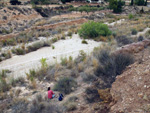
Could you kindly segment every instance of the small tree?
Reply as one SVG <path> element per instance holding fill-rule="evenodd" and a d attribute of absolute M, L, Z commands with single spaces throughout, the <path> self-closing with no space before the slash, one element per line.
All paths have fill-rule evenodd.
<path fill-rule="evenodd" d="M 66 2 L 66 0 L 61 0 L 61 1 L 64 5 Z"/>
<path fill-rule="evenodd" d="M 118 13 L 122 12 L 122 6 L 125 5 L 125 2 L 124 2 L 120 0 L 110 0 L 109 3 L 109 8 L 110 6 L 111 10 L 112 8 L 114 13 Z"/>
<path fill-rule="evenodd" d="M 139 6 L 144 6 L 145 4 L 144 0 L 135 0 L 135 4 Z"/>
<path fill-rule="evenodd" d="M 147 6 L 147 0 L 145 2 L 145 6 Z"/>
<path fill-rule="evenodd" d="M 131 1 L 131 6 L 133 6 L 134 1 L 132 0 Z"/>

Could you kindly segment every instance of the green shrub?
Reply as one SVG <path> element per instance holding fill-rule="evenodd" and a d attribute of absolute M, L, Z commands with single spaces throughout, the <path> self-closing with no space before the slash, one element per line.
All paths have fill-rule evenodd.
<path fill-rule="evenodd" d="M 73 31 L 69 31 L 67 35 L 71 37 L 73 33 L 71 32 Z"/>
<path fill-rule="evenodd" d="M 42 70 L 43 69 L 47 68 L 48 65 L 46 61 L 47 59 L 46 58 L 42 58 L 40 61 L 41 65 Z"/>
<path fill-rule="evenodd" d="M 0 56 L 0 62 L 3 60 L 8 59 L 12 57 L 12 55 L 10 51 L 9 51 L 5 53 L 1 53 Z"/>
<path fill-rule="evenodd" d="M 137 34 L 137 30 L 136 29 L 132 29 L 131 32 L 132 35 L 136 35 Z"/>
<path fill-rule="evenodd" d="M 62 93 L 67 94 L 71 93 L 71 92 L 74 90 L 72 89 L 77 87 L 77 83 L 76 82 L 73 78 L 69 77 L 65 77 L 63 78 L 62 78 L 55 84 L 54 89 L 56 91 L 58 91 Z"/>
<path fill-rule="evenodd" d="M 29 72 L 30 73 L 26 73 L 27 77 L 27 79 L 33 81 L 34 77 L 38 76 L 36 75 L 36 71 L 34 69 L 30 69 Z"/>
<path fill-rule="evenodd" d="M 134 15 L 133 14 L 129 14 L 128 17 L 129 19 L 133 19 L 134 17 Z"/>
<path fill-rule="evenodd" d="M 12 46 L 15 46 L 16 44 L 16 43 L 15 39 L 11 38 L 11 39 L 2 40 L 2 46 L 10 46 L 8 45 Z"/>
<path fill-rule="evenodd" d="M 19 55 L 24 55 L 26 53 L 25 49 L 19 48 L 14 49 L 10 50 L 12 51 L 12 53 Z"/>
<path fill-rule="evenodd" d="M 82 40 L 82 44 L 87 44 L 89 43 L 85 40 Z"/>
<path fill-rule="evenodd" d="M 88 14 L 90 12 L 99 11 L 105 9 L 104 7 L 94 7 L 93 5 L 93 7 L 86 5 L 85 6 L 75 7 L 77 8 L 73 7 L 72 7 L 68 10 L 71 11 L 78 11 L 82 13 L 82 12 L 86 12 Z"/>
<path fill-rule="evenodd" d="M 44 42 L 37 42 L 32 45 L 27 47 L 28 48 L 28 52 L 36 51 L 38 49 L 42 47 L 44 47 Z"/>
<path fill-rule="evenodd" d="M 53 38 L 52 41 L 52 43 L 54 43 L 58 41 L 58 39 L 57 38 Z"/>
<path fill-rule="evenodd" d="M 55 49 L 55 47 L 56 46 L 52 45 L 52 49 Z"/>
<path fill-rule="evenodd" d="M 0 73 L 0 92 L 4 92 L 9 90 L 10 86 L 9 85 L 6 81 L 5 77 L 7 76 L 6 73 L 5 69 L 4 71 L 3 69 Z"/>
<path fill-rule="evenodd" d="M 82 25 L 80 30 L 79 31 L 79 35 L 84 38 L 96 38 L 100 36 L 107 36 L 111 35 L 111 32 L 106 24 L 101 23 L 92 21 L 88 21 L 90 22 L 85 23 Z"/>
<path fill-rule="evenodd" d="M 66 57 L 65 58 L 61 58 L 61 65 L 66 66 L 68 62 L 68 61 Z"/>

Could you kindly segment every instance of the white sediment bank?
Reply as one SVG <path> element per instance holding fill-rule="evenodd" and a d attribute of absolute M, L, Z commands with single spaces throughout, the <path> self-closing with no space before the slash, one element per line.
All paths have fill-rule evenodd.
<path fill-rule="evenodd" d="M 24 76 L 26 75 L 25 73 L 29 71 L 29 69 L 35 68 L 36 69 L 41 66 L 40 62 L 40 59 L 43 58 L 47 58 L 47 63 L 49 64 L 60 63 L 62 57 L 67 57 L 71 56 L 74 58 L 78 56 L 79 55 L 79 51 L 82 50 L 88 54 L 90 54 L 93 50 L 95 47 L 99 47 L 101 44 L 101 42 L 97 42 L 92 40 L 85 40 L 89 43 L 87 44 L 82 44 L 82 39 L 80 39 L 78 35 L 73 35 L 71 39 L 61 40 L 60 40 L 52 45 L 56 48 L 54 49 L 51 48 L 53 47 L 44 47 L 36 51 L 29 53 L 25 55 L 18 56 L 14 56 L 11 58 L 1 62 L 0 65 L 0 69 L 8 69 L 12 71 L 12 73 L 10 74 L 14 75 L 14 77 Z"/>

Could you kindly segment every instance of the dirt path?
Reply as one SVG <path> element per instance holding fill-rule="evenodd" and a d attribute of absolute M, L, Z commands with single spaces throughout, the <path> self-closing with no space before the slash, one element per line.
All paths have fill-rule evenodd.
<path fill-rule="evenodd" d="M 25 55 L 19 56 L 14 56 L 11 58 L 7 60 L 1 62 L 0 65 L 1 68 L 0 69 L 7 69 L 11 70 L 13 75 L 16 77 L 21 76 L 25 76 L 25 73 L 29 71 L 29 69 L 35 68 L 36 69 L 41 66 L 40 62 L 40 59 L 43 58 L 47 58 L 47 63 L 49 64 L 53 64 L 57 62 L 61 62 L 61 58 L 63 57 L 67 57 L 72 56 L 74 58 L 78 56 L 80 50 L 84 50 L 87 54 L 91 54 L 89 53 L 92 52 L 94 47 L 96 47 L 100 46 L 101 42 L 96 42 L 92 40 L 87 40 L 88 44 L 82 44 L 82 39 L 80 39 L 78 35 L 73 35 L 73 37 L 71 39 L 61 40 L 53 44 L 53 45 L 55 48 L 56 49 L 52 49 L 52 47 L 45 47 L 33 52 L 29 53 Z"/>

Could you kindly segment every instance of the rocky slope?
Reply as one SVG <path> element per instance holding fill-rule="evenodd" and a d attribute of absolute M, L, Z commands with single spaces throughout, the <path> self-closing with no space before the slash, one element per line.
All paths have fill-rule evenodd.
<path fill-rule="evenodd" d="M 150 49 L 148 46 L 148 48 L 141 52 L 135 55 L 139 60 L 132 65 L 127 68 L 122 75 L 118 76 L 116 80 L 112 85 L 111 92 L 114 104 L 111 108 L 110 111 L 110 113 L 146 113 L 150 112 L 150 73 L 150 55 L 149 51 Z"/>

